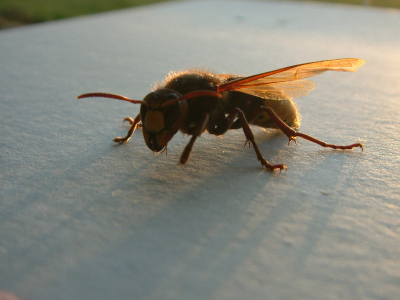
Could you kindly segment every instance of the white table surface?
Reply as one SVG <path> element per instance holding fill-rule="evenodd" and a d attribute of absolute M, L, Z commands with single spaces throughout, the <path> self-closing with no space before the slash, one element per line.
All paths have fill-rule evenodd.
<path fill-rule="evenodd" d="M 239 1 L 179 1 L 0 31 L 0 290 L 11 292 L 23 300 L 72 299 L 395 299 L 400 293 L 400 155 L 400 10 L 301 2 Z M 139 99 L 146 95 L 154 82 L 161 81 L 169 71 L 195 67 L 208 68 L 217 72 L 250 75 L 295 64 L 344 57 L 359 57 L 367 63 L 355 73 L 329 72 L 315 78 L 318 88 L 309 95 L 296 101 L 302 114 L 301 131 L 329 142 L 340 144 L 363 142 L 366 150 L 340 151 L 325 149 L 303 140 L 287 147 L 287 138 L 281 133 L 253 128 L 260 149 L 271 163 L 285 163 L 288 172 L 267 172 L 261 168 L 252 149 L 242 148 L 245 140 L 242 130 L 231 131 L 220 139 L 206 133 L 197 140 L 187 167 L 176 164 L 189 138 L 178 133 L 169 144 L 167 160 L 164 154 L 154 156 L 144 143 L 140 129 L 126 145 L 113 145 L 112 138 L 125 135 L 128 125 L 122 125 L 122 118 L 138 114 L 139 106 L 107 99 L 75 99 L 79 94 L 96 91 L 112 92 Z"/>

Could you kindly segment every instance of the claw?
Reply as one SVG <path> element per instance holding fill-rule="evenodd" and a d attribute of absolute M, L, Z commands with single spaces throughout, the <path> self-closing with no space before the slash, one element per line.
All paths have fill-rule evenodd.
<path fill-rule="evenodd" d="M 283 164 L 272 165 L 268 163 L 268 162 L 264 160 L 265 161 L 261 161 L 262 166 L 264 166 L 267 170 L 272 172 L 277 169 L 279 169 L 279 170 L 281 174 L 282 169 L 288 170 L 287 169 L 287 167 Z"/>
<path fill-rule="evenodd" d="M 117 137 L 113 139 L 113 143 L 114 142 L 121 144 L 126 143 L 129 139 L 128 137 L 128 139 L 120 137 Z"/>
<path fill-rule="evenodd" d="M 244 145 L 245 148 L 248 143 L 249 145 L 249 150 L 251 146 L 251 141 L 250 140 L 246 140 L 245 144 Z"/>
<path fill-rule="evenodd" d="M 288 146 L 290 145 L 291 141 L 294 141 L 295 143 L 295 145 L 297 145 L 297 141 L 295 137 L 289 137 Z"/>
<path fill-rule="evenodd" d="M 275 165 L 271 166 L 272 168 L 271 172 L 272 171 L 276 170 L 274 169 L 279 169 L 280 174 L 282 170 L 283 169 L 287 170 L 287 167 L 285 165 L 281 164 L 278 165 Z"/>

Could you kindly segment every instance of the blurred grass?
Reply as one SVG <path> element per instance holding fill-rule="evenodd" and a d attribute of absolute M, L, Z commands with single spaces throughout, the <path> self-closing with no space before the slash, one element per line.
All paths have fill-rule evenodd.
<path fill-rule="evenodd" d="M 14 26 L 24 24 L 41 22 L 71 17 L 105 11 L 154 3 L 163 2 L 169 0 L 0 0 L 0 28 Z M 367 4 L 373 6 L 380 6 L 385 7 L 400 8 L 400 0 L 310 0 L 312 1 L 331 2 L 353 4 Z"/>
<path fill-rule="evenodd" d="M 65 18 L 117 9 L 167 1 L 168 0 L 0 0 L 0 28 L 14 26 L 24 24 L 41 22 Z"/>
<path fill-rule="evenodd" d="M 347 4 L 366 5 L 382 7 L 395 8 L 400 8 L 400 0 L 312 0 L 310 1 L 317 2 L 329 2 Z M 299 1 L 304 1 L 302 0 L 296 0 Z"/>

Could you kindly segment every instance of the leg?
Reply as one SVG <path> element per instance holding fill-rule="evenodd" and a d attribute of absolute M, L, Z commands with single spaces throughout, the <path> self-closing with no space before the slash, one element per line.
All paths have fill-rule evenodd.
<path fill-rule="evenodd" d="M 257 158 L 266 169 L 270 171 L 274 171 L 276 169 L 282 170 L 283 169 L 287 169 L 284 164 L 272 165 L 267 161 L 265 159 L 262 155 L 254 139 L 254 136 L 242 110 L 235 108 L 220 125 L 215 128 L 209 128 L 208 131 L 212 134 L 220 135 L 224 133 L 231 128 L 232 124 L 238 124 L 237 120 L 234 122 L 235 118 L 238 117 L 240 122 L 247 140 L 245 144 L 250 143 L 252 144 L 257 156 Z"/>
<path fill-rule="evenodd" d="M 317 144 L 323 147 L 329 147 L 335 149 L 339 149 L 343 150 L 348 149 L 352 149 L 356 147 L 360 147 L 363 151 L 363 144 L 359 143 L 355 143 L 350 145 L 342 146 L 343 145 L 338 145 L 328 144 L 313 137 L 306 134 L 301 133 L 297 132 L 284 123 L 275 113 L 272 109 L 267 107 L 263 107 L 262 110 L 266 111 L 272 119 L 282 131 L 289 139 L 289 145 L 292 140 L 296 142 L 296 137 L 301 137 L 312 142 Z"/>
<path fill-rule="evenodd" d="M 130 125 L 131 125 L 136 122 L 135 121 L 135 120 L 130 117 L 125 117 L 123 121 L 124 122 L 126 121 L 130 123 Z M 140 121 L 139 119 L 139 124 L 138 122 L 136 128 L 138 128 L 142 127 L 142 123 L 141 125 Z"/>
<path fill-rule="evenodd" d="M 207 123 L 209 119 L 209 113 L 204 113 L 200 121 L 197 123 L 190 141 L 185 148 L 181 155 L 179 163 L 181 164 L 185 164 L 188 160 L 194 144 L 197 137 L 201 135 L 204 131 Z"/>
<path fill-rule="evenodd" d="M 124 121 L 128 121 L 131 125 L 131 126 L 126 136 L 124 137 L 117 137 L 112 140 L 115 142 L 117 142 L 121 144 L 124 143 L 126 143 L 130 138 L 134 132 L 137 126 L 138 128 L 139 124 L 138 124 L 141 120 L 140 114 L 139 114 L 135 117 L 134 121 L 132 118 L 128 117 L 125 118 Z"/>

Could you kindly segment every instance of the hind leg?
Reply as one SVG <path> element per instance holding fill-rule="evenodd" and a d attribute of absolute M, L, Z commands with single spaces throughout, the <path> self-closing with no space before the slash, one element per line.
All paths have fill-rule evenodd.
<path fill-rule="evenodd" d="M 342 149 L 340 150 L 352 149 L 356 147 L 360 147 L 363 151 L 363 144 L 361 143 L 356 143 L 348 145 L 339 145 L 329 144 L 325 142 L 319 140 L 309 135 L 302 133 L 297 132 L 284 123 L 275 113 L 271 108 L 267 107 L 263 107 L 262 110 L 266 112 L 278 127 L 289 139 L 289 145 L 291 141 L 295 141 L 297 144 L 296 137 L 300 137 L 309 141 L 317 144 L 323 147 L 329 147 L 335 149 Z"/>

